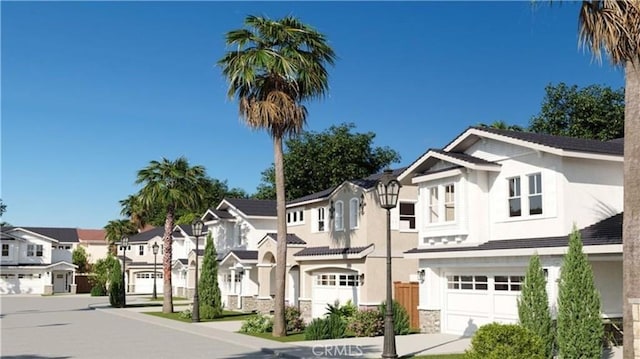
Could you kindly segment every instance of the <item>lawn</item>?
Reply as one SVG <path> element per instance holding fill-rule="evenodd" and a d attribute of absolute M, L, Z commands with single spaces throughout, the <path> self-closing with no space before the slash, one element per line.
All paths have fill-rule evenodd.
<path fill-rule="evenodd" d="M 224 321 L 234 321 L 245 320 L 256 315 L 255 313 L 247 313 L 231 311 L 224 310 L 221 317 L 213 319 L 201 319 L 201 322 Z M 159 317 L 190 323 L 192 322 L 192 318 L 184 318 L 180 317 L 181 313 L 179 312 L 168 313 L 168 314 L 161 312 L 146 312 L 143 314 L 147 314 Z"/>
<path fill-rule="evenodd" d="M 284 337 L 275 337 L 269 332 L 267 333 L 240 333 L 243 334 L 250 335 L 256 337 L 272 340 L 280 342 L 289 342 L 304 341 L 305 337 L 304 332 L 300 333 L 292 334 L 290 334 Z"/>
<path fill-rule="evenodd" d="M 410 357 L 412 359 L 462 359 L 466 356 L 463 354 L 436 354 L 434 355 L 422 355 Z"/>

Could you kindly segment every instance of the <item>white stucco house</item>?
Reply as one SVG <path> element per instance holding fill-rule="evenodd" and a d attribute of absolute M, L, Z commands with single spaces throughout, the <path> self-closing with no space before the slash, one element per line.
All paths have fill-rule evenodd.
<path fill-rule="evenodd" d="M 547 278 L 547 289 L 552 310 L 556 310 L 557 286 L 563 255 L 567 250 L 568 236 L 574 225 L 581 230 L 584 247 L 594 272 L 596 286 L 601 292 L 603 317 L 622 317 L 622 234 L 623 186 L 623 143 L 620 139 L 606 142 L 513 131 L 473 127 L 466 130 L 443 148 L 429 150 L 397 177 L 404 184 L 417 186 L 416 208 L 417 244 L 403 255 L 418 260 L 420 325 L 422 331 L 469 335 L 482 325 L 493 321 L 514 322 L 518 320 L 517 301 L 528 262 L 532 254 L 539 253 Z"/>
<path fill-rule="evenodd" d="M 78 244 L 78 236 L 76 228 L 17 227 L 3 227 L 0 236 L 0 246 L 1 250 L 0 263 L 0 294 L 36 294 L 75 293 L 76 287 L 74 280 L 77 267 L 72 264 L 72 251 Z"/>

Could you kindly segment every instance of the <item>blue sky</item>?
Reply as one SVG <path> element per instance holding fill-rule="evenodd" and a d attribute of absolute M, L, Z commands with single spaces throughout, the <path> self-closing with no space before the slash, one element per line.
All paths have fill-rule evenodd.
<path fill-rule="evenodd" d="M 443 146 L 468 126 L 496 121 L 525 125 L 539 111 L 546 84 L 564 82 L 581 86 L 599 84 L 619 88 L 624 85 L 624 73 L 606 63 L 600 65 L 577 46 L 577 5 L 568 2 L 532 8 L 530 2 L 33 2 L 1 2 L 2 138 L 1 196 L 8 209 L 2 219 L 14 225 L 100 228 L 120 214 L 118 201 L 139 190 L 134 184 L 136 172 L 153 160 L 186 156 L 192 164 L 205 165 L 208 175 L 253 193 L 260 180 L 260 173 L 273 162 L 272 145 L 267 133 L 248 130 L 238 119 L 236 102 L 226 98 L 227 84 L 215 64 L 225 51 L 224 33 L 240 27 L 248 13 L 275 18 L 293 14 L 325 34 L 340 59 L 330 71 L 330 90 L 326 99 L 309 104 L 308 130 L 321 131 L 333 124 L 354 122 L 358 132 L 376 132 L 375 145 L 394 148 L 403 156 L 398 166 L 410 164 L 428 148 Z"/>

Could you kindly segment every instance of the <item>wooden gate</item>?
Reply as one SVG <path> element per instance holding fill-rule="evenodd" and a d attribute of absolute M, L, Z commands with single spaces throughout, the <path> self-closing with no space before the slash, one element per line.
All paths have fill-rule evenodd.
<path fill-rule="evenodd" d="M 419 316 L 417 308 L 419 304 L 419 284 L 416 282 L 394 282 L 394 299 L 406 309 L 410 319 L 410 324 L 412 328 L 417 329 L 419 328 Z"/>

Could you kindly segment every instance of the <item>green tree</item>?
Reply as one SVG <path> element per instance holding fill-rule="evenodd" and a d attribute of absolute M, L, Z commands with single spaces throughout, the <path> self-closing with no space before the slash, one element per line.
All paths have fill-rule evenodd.
<path fill-rule="evenodd" d="M 585 358 L 600 359 L 602 350 L 603 326 L 600 314 L 600 297 L 594 283 L 592 268 L 588 261 L 587 256 L 583 253 L 580 233 L 575 227 L 569 237 L 569 248 L 567 253 L 564 257 L 560 275 L 558 303 L 557 330 L 558 353 L 560 358 Z"/>
<path fill-rule="evenodd" d="M 117 253 L 116 243 L 120 242 L 123 237 L 131 235 L 137 233 L 136 226 L 130 220 L 124 219 L 117 220 L 113 220 L 109 221 L 105 227 L 105 234 L 109 247 L 109 251 L 112 255 L 116 255 Z"/>
<path fill-rule="evenodd" d="M 109 253 L 106 258 L 99 259 L 92 268 L 92 273 L 91 277 L 92 287 L 98 287 L 102 289 L 98 292 L 105 293 L 112 289 L 111 282 L 116 276 L 118 277 L 117 281 L 121 283 L 122 279 L 121 267 L 119 261 L 116 257 Z M 117 284 L 114 290 L 118 290 Z"/>
<path fill-rule="evenodd" d="M 333 126 L 319 133 L 310 131 L 303 131 L 300 136 L 288 139 L 285 143 L 284 161 L 286 165 L 284 170 L 287 201 L 293 199 L 324 190 L 338 185 L 345 180 L 363 178 L 380 171 L 391 164 L 400 160 L 400 155 L 394 150 L 387 147 L 373 147 L 373 141 L 376 135 L 372 132 L 364 133 L 353 133 L 354 123 L 345 124 Z M 262 173 L 262 182 L 258 188 L 256 198 L 263 199 L 275 199 L 275 170 L 273 165 Z"/>
<path fill-rule="evenodd" d="M 200 317 L 203 319 L 212 319 L 222 315 L 222 309 L 221 292 L 218 283 L 218 264 L 216 259 L 217 253 L 210 232 L 207 236 L 201 274 L 199 281 Z"/>
<path fill-rule="evenodd" d="M 479 123 L 478 126 L 481 127 L 500 129 L 506 130 L 517 131 L 522 131 L 524 130 L 521 126 L 517 125 L 510 125 L 505 122 L 500 120 L 501 121 L 495 121 L 491 124 Z"/>
<path fill-rule="evenodd" d="M 122 299 L 124 295 L 125 289 L 125 285 L 120 263 L 119 261 L 115 260 L 115 262 L 112 262 L 112 266 L 108 274 L 109 278 L 108 284 L 108 288 L 110 304 L 113 307 L 124 307 L 124 303 Z"/>
<path fill-rule="evenodd" d="M 276 20 L 255 16 L 247 16 L 244 22 L 245 28 L 230 31 L 226 35 L 226 45 L 232 48 L 218 62 L 229 83 L 228 97 L 238 99 L 240 114 L 250 128 L 266 130 L 273 140 L 277 215 L 276 285 L 274 304 L 274 317 L 273 336 L 286 336 L 285 310 L 286 256 L 286 233 L 285 182 L 283 152 L 283 137 L 298 134 L 302 131 L 307 115 L 307 110 L 303 102 L 324 96 L 328 89 L 328 73 L 325 66 L 335 62 L 335 53 L 327 44 L 325 36 L 306 24 L 291 16 Z"/>
<path fill-rule="evenodd" d="M 140 200 L 139 196 L 133 195 L 129 195 L 126 199 L 119 201 L 122 208 L 120 215 L 127 216 L 137 229 L 139 231 L 143 229 L 148 223 L 150 219 L 150 213 L 145 209 Z"/>
<path fill-rule="evenodd" d="M 540 113 L 530 119 L 529 130 L 533 132 L 590 139 L 607 140 L 623 137 L 624 129 L 625 94 L 623 89 L 614 90 L 606 86 L 592 85 L 579 89 L 577 85 L 569 86 L 564 83 L 560 83 L 554 86 L 550 84 L 545 87 L 545 94 Z"/>
<path fill-rule="evenodd" d="M 640 231 L 640 149 L 640 89 L 640 0 L 617 1 L 609 0 L 583 1 L 579 16 L 579 36 L 582 46 L 588 48 L 598 60 L 604 51 L 614 66 L 625 67 L 625 78 L 624 173 L 623 260 L 623 332 L 634 334 L 631 307 L 629 300 L 633 298 L 640 298 L 640 286 L 636 284 L 640 274 L 640 242 L 637 235 Z M 640 355 L 634 348 L 634 340 L 640 340 L 637 335 L 624 335 L 624 358 L 632 358 Z"/>
<path fill-rule="evenodd" d="M 531 257 L 525 278 L 520 297 L 517 302 L 520 325 L 538 335 L 542 340 L 545 356 L 547 358 L 553 358 L 553 353 L 554 335 L 553 331 L 552 320 L 550 313 L 547 293 L 545 276 L 541 265 L 539 256 L 536 254 Z"/>
<path fill-rule="evenodd" d="M 81 246 L 77 246 L 72 253 L 72 263 L 78 267 L 78 273 L 88 273 L 90 270 L 88 259 L 88 255 L 85 249 Z"/>
<path fill-rule="evenodd" d="M 0 219 L 5 212 L 6 212 L 7 208 L 6 204 L 5 204 L 1 198 L 0 199 Z M 9 226 L 9 224 L 7 222 L 3 221 L 0 222 L 0 227 L 2 227 Z"/>
<path fill-rule="evenodd" d="M 200 166 L 190 166 L 186 158 L 181 157 L 173 161 L 164 158 L 160 161 L 151 161 L 148 166 L 138 171 L 136 183 L 143 186 L 138 195 L 144 209 L 148 209 L 158 205 L 163 206 L 165 215 L 163 242 L 163 313 L 173 313 L 171 272 L 172 258 L 172 234 L 175 223 L 176 208 L 197 208 L 202 203 L 206 186 L 204 184 L 207 180 L 204 167 Z"/>

